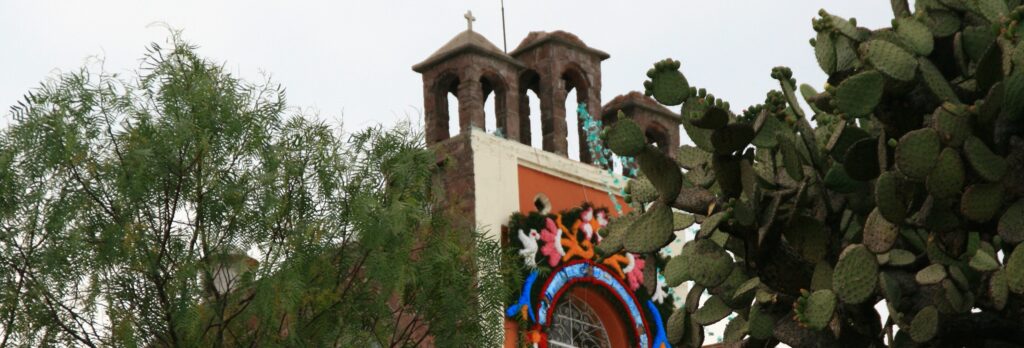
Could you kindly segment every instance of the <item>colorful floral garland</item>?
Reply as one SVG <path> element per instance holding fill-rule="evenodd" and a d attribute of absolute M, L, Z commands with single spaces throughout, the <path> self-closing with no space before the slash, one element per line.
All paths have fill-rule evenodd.
<path fill-rule="evenodd" d="M 662 269 L 664 260 L 658 259 L 655 265 L 647 264 L 642 257 L 624 251 L 605 256 L 595 250 L 602 240 L 601 230 L 608 224 L 608 209 L 584 206 L 559 213 L 544 215 L 534 212 L 527 215 L 515 214 L 510 218 L 509 229 L 516 237 L 509 240 L 509 247 L 514 248 L 522 260 L 525 277 L 520 292 L 506 311 L 507 317 L 519 319 L 525 331 L 524 340 L 536 347 L 547 347 L 546 330 L 551 323 L 552 312 L 564 292 L 576 283 L 587 283 L 604 288 L 615 297 L 625 311 L 622 316 L 629 319 L 634 329 L 636 344 L 641 347 L 669 348 L 665 335 L 663 313 L 671 313 L 673 298 L 667 295 L 660 277 L 652 297 L 643 284 L 643 271 L 647 266 Z"/>

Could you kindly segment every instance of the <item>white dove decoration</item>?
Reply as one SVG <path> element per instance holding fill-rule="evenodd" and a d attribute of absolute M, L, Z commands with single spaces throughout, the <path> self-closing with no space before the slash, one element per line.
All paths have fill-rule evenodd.
<path fill-rule="evenodd" d="M 655 292 L 652 296 L 651 299 L 661 305 L 668 296 L 668 293 L 664 289 L 666 286 L 664 276 L 658 275 L 657 279 L 657 283 L 656 287 Z"/>
<path fill-rule="evenodd" d="M 540 238 L 540 234 L 532 228 L 527 236 L 521 228 L 518 232 L 518 237 L 523 246 L 524 247 L 517 252 L 523 257 L 525 265 L 532 269 L 537 267 L 535 256 L 538 250 L 538 241 Z"/>

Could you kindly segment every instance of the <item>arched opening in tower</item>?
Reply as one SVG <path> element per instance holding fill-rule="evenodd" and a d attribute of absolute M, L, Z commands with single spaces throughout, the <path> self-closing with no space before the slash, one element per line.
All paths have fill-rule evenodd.
<path fill-rule="evenodd" d="M 445 94 L 447 96 L 445 105 L 448 112 L 447 116 L 449 116 L 447 120 L 448 138 L 456 136 L 460 133 L 460 124 L 459 101 L 455 92 L 449 92 Z"/>
<path fill-rule="evenodd" d="M 519 85 L 519 109 L 520 143 L 539 149 L 543 149 L 543 135 L 541 125 L 541 119 L 540 100 L 538 93 L 540 77 L 535 71 L 527 70 L 520 75 Z"/>
<path fill-rule="evenodd" d="M 577 89 L 566 83 L 568 89 L 565 102 L 565 118 L 567 133 L 567 156 L 571 159 L 576 160 L 580 160 L 580 133 L 574 130 L 579 129 L 581 124 L 577 110 L 579 103 Z"/>
<path fill-rule="evenodd" d="M 431 123 L 433 131 L 428 134 L 428 143 L 433 143 L 444 140 L 459 134 L 459 101 L 457 96 L 457 92 L 460 82 L 458 77 L 453 73 L 443 74 L 440 78 L 439 77 L 433 90 L 435 115 L 433 119 L 426 120 Z"/>
<path fill-rule="evenodd" d="M 507 90 L 506 85 L 502 79 L 496 74 L 484 74 L 480 79 L 481 86 L 483 94 L 484 108 L 484 130 L 500 137 L 507 138 L 508 131 L 507 130 L 506 98 Z"/>
<path fill-rule="evenodd" d="M 589 146 L 587 142 L 587 133 L 584 127 L 584 122 L 581 118 L 581 114 L 577 113 L 580 103 L 586 105 L 589 92 L 589 86 L 585 75 L 579 67 L 575 66 L 569 66 L 561 76 L 565 90 L 564 106 L 566 130 L 567 154 L 569 158 L 586 162 L 591 162 Z"/>

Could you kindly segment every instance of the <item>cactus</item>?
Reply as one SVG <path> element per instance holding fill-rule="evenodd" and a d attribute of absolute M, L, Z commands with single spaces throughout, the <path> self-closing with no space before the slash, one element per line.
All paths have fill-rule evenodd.
<path fill-rule="evenodd" d="M 720 296 L 712 296 L 698 309 L 693 314 L 692 319 L 699 324 L 706 326 L 717 322 L 723 319 L 732 312 L 731 308 L 727 306 Z"/>
<path fill-rule="evenodd" d="M 998 233 L 1005 243 L 1019 243 L 1024 241 L 1024 199 L 1020 199 L 1006 210 L 998 222 Z"/>
<path fill-rule="evenodd" d="M 831 290 L 823 289 L 812 293 L 806 292 L 794 302 L 795 319 L 802 325 L 812 329 L 819 330 L 824 329 L 832 318 L 837 301 L 835 294 Z"/>
<path fill-rule="evenodd" d="M 836 90 L 836 99 L 838 108 L 851 117 L 863 117 L 869 115 L 881 99 L 882 95 L 884 82 L 882 74 L 873 70 L 869 70 L 857 74 L 843 81 Z"/>
<path fill-rule="evenodd" d="M 986 180 L 994 182 L 1003 177 L 1007 170 L 1007 164 L 1003 158 L 995 154 L 977 137 L 971 136 L 964 141 L 964 152 L 968 160 L 972 167 L 978 175 Z"/>
<path fill-rule="evenodd" d="M 922 343 L 929 341 L 934 337 L 938 330 L 938 320 L 939 322 L 938 310 L 932 306 L 926 306 L 915 315 L 910 326 L 910 333 L 911 337 L 915 342 Z"/>
<path fill-rule="evenodd" d="M 663 269 L 669 286 L 695 281 L 688 306 L 669 319 L 674 342 L 693 346 L 702 342 L 700 326 L 719 320 L 722 313 L 736 312 L 738 322 L 728 325 L 728 341 L 766 347 L 781 342 L 823 346 L 861 346 L 904 345 L 945 346 L 1022 344 L 1020 302 L 1024 289 L 1024 147 L 1024 7 L 1020 0 L 918 0 L 913 6 L 894 0 L 892 27 L 872 30 L 858 26 L 856 21 L 822 11 L 812 20 L 814 55 L 829 79 L 822 89 L 798 84 L 789 68 L 775 67 L 770 75 L 780 86 L 766 94 L 765 101 L 735 114 L 728 104 L 684 80 L 675 60 L 656 63 L 645 90 L 666 105 L 680 105 L 681 125 L 694 145 L 681 147 L 674 159 L 646 144 L 642 133 L 621 120 L 604 134 L 616 154 L 635 156 L 650 184 L 630 184 L 630 191 L 660 206 L 626 218 L 651 221 L 644 217 L 668 206 L 684 214 L 656 228 L 672 229 L 698 222 L 701 230 Z M 624 232 L 609 226 L 610 247 L 632 240 L 651 251 L 667 244 L 666 232 L 639 225 Z M 891 321 L 870 311 L 884 297 Z M 705 288 L 717 301 L 698 310 L 697 305 Z M 889 342 L 879 339 L 896 324 L 902 329 Z M 801 96 L 811 108 L 808 113 L 796 101 Z"/>
<path fill-rule="evenodd" d="M 733 260 L 725 250 L 710 240 L 706 239 L 694 240 L 684 245 L 681 253 L 677 258 L 681 261 L 666 266 L 666 268 L 677 268 L 681 270 L 670 270 L 675 274 L 682 271 L 698 284 L 705 287 L 712 287 L 721 284 L 733 270 Z"/>
<path fill-rule="evenodd" d="M 961 211 L 964 217 L 974 221 L 983 222 L 987 221 L 993 217 L 996 212 L 1002 206 L 1003 190 L 1001 186 L 994 184 L 983 183 L 969 186 L 965 191 L 961 200 Z"/>
<path fill-rule="evenodd" d="M 649 96 L 653 95 L 656 100 L 665 105 L 679 105 L 684 101 L 689 91 L 689 85 L 684 75 L 678 70 L 681 62 L 670 59 L 665 59 L 655 64 L 654 68 L 647 72 L 647 76 L 651 79 L 644 83 L 645 89 L 645 93 Z"/>
<path fill-rule="evenodd" d="M 950 148 L 946 148 L 941 152 L 935 167 L 932 172 L 927 176 L 926 185 L 929 193 L 934 197 L 940 199 L 947 199 L 959 194 L 964 184 L 965 176 L 963 164 L 959 156 L 956 151 Z"/>
<path fill-rule="evenodd" d="M 878 265 L 875 256 L 864 245 L 854 244 L 846 248 L 840 256 L 833 273 L 833 288 L 841 300 L 847 303 L 856 304 L 864 302 L 874 293 L 877 281 Z"/>
<path fill-rule="evenodd" d="M 928 128 L 923 128 L 909 132 L 900 139 L 897 147 L 895 156 L 896 166 L 902 174 L 913 179 L 923 179 L 929 174 L 936 164 L 936 159 L 939 154 L 940 146 L 938 134 L 934 129 Z"/>
<path fill-rule="evenodd" d="M 877 209 L 877 208 L 869 214 L 864 225 L 863 234 L 863 243 L 871 252 L 878 253 L 884 253 L 889 251 L 896 241 L 899 234 L 898 230 L 898 226 L 886 220 Z"/>

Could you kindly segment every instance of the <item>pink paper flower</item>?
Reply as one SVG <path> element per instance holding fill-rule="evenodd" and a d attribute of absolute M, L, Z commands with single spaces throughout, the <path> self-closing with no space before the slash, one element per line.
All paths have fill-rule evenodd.
<path fill-rule="evenodd" d="M 554 221 L 550 218 L 546 218 L 545 227 L 541 232 L 541 239 L 544 243 L 540 250 L 542 254 L 548 258 L 548 262 L 551 267 L 555 267 L 560 262 L 562 257 L 565 253 L 561 243 L 561 239 L 563 231 L 557 227 Z"/>
<path fill-rule="evenodd" d="M 645 265 L 644 259 L 637 257 L 631 253 L 626 254 L 630 262 L 623 271 L 626 275 L 627 280 L 631 290 L 636 291 L 643 282 L 643 269 Z"/>

